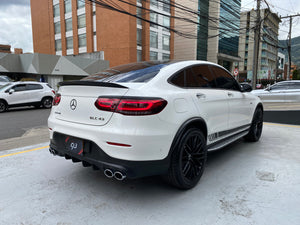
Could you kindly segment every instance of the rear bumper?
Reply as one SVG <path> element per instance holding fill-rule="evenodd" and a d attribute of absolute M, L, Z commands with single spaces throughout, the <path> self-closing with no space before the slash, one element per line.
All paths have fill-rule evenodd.
<path fill-rule="evenodd" d="M 168 170 L 170 161 L 168 157 L 162 160 L 146 161 L 131 161 L 118 159 L 111 157 L 105 153 L 102 149 L 93 142 L 88 140 L 83 140 L 84 144 L 83 150 L 82 154 L 79 155 L 69 150 L 66 145 L 65 140 L 67 136 L 63 134 L 55 132 L 51 140 L 50 145 L 50 152 L 56 155 L 64 157 L 67 159 L 71 159 L 75 162 L 82 162 L 84 166 L 92 166 L 103 171 L 108 168 L 114 172 L 119 171 L 126 175 L 126 177 L 131 179 L 143 177 L 148 176 L 166 174 Z"/>

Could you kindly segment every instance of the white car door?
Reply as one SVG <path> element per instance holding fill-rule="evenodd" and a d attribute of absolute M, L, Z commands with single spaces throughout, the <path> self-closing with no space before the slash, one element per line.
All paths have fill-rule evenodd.
<path fill-rule="evenodd" d="M 300 102 L 300 82 L 289 82 L 289 87 L 287 91 L 286 90 L 286 94 L 285 98 L 286 102 Z"/>
<path fill-rule="evenodd" d="M 259 96 L 262 100 L 264 102 L 285 102 L 285 97 L 286 93 L 288 90 L 288 84 L 284 83 L 278 83 L 271 86 L 271 87 L 264 90 L 264 92 L 259 94 Z"/>
<path fill-rule="evenodd" d="M 26 90 L 26 84 L 18 84 L 16 85 L 15 85 L 7 91 L 6 92 L 6 99 L 9 105 L 11 105 L 27 103 L 29 102 L 28 96 L 28 92 Z M 13 92 L 10 91 L 13 90 Z"/>
<path fill-rule="evenodd" d="M 219 90 L 215 89 L 216 85 L 215 84 L 214 77 L 208 65 L 195 65 L 184 70 L 177 74 L 173 77 L 171 82 L 177 86 L 182 87 L 187 91 L 192 98 L 198 110 L 199 116 L 205 120 L 207 124 L 208 132 L 208 144 L 218 140 L 220 135 L 219 134 L 228 129 L 228 103 L 226 94 L 223 90 Z"/>
<path fill-rule="evenodd" d="M 43 96 L 43 86 L 39 84 L 27 84 L 26 87 L 27 92 L 28 96 L 28 101 L 31 102 L 40 102 Z"/>
<path fill-rule="evenodd" d="M 217 87 L 224 90 L 226 94 L 226 100 L 228 103 L 229 110 L 228 129 L 228 134 L 233 133 L 237 130 L 242 129 L 251 123 L 252 117 L 252 100 L 248 97 L 246 93 L 241 93 L 239 85 L 230 73 L 220 67 L 212 66 L 212 68 L 216 77 Z"/>

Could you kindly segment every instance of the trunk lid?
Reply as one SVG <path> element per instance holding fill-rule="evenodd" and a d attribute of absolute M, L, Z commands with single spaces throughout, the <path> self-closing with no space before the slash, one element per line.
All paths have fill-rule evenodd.
<path fill-rule="evenodd" d="M 76 82 L 62 82 L 58 93 L 61 94 L 61 98 L 60 103 L 52 108 L 56 119 L 71 122 L 97 126 L 102 126 L 108 123 L 113 113 L 97 109 L 94 104 L 99 96 L 124 96 L 128 90 L 128 88 L 124 86 L 112 83 L 104 83 L 92 81 L 78 81 Z"/>

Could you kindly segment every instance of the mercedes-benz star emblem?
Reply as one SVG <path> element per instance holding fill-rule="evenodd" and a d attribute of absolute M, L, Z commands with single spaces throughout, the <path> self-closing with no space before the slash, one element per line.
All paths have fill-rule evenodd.
<path fill-rule="evenodd" d="M 70 103 L 70 108 L 73 110 L 75 110 L 77 106 L 77 101 L 74 99 L 72 99 Z"/>

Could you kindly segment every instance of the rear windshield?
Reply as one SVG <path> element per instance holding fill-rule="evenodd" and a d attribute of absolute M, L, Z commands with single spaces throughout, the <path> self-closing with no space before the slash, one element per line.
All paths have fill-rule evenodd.
<path fill-rule="evenodd" d="M 160 69 L 166 66 L 171 62 L 167 61 L 149 61 L 147 62 L 141 62 L 128 64 L 110 68 L 101 72 L 87 77 L 82 79 L 83 80 L 92 80 L 104 82 L 147 82 L 153 78 L 159 73 Z"/>

